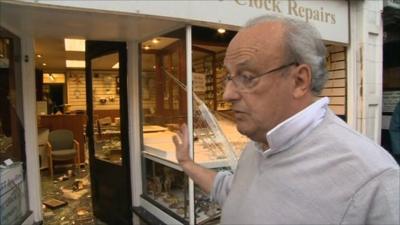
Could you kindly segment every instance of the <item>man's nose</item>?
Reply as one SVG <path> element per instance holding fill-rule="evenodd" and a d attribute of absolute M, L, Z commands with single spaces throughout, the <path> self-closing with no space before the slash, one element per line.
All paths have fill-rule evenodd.
<path fill-rule="evenodd" d="M 237 88 L 233 82 L 232 81 L 228 81 L 230 82 L 227 82 L 224 89 L 223 98 L 224 101 L 231 102 L 239 99 L 240 98 L 240 94 L 237 89 Z"/>

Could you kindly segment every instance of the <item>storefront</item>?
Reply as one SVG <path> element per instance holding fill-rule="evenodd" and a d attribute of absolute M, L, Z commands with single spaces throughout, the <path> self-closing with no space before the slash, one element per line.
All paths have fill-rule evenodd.
<path fill-rule="evenodd" d="M 94 3 L 90 1 L 1 1 L 1 27 L 20 37 L 22 54 L 26 60 L 22 63 L 24 106 L 25 129 L 33 131 L 25 134 L 27 161 L 27 179 L 29 187 L 29 205 L 35 221 L 42 221 L 39 182 L 38 148 L 37 133 L 35 72 L 39 39 L 76 37 L 86 40 L 86 68 L 61 70 L 66 79 L 65 101 L 71 111 L 83 110 L 87 114 L 86 132 L 92 181 L 98 189 L 92 189 L 94 207 L 98 207 L 97 213 L 107 214 L 107 207 L 115 211 L 122 211 L 112 204 L 120 199 L 128 199 L 127 207 L 132 206 L 136 215 L 142 216 L 147 213 L 166 223 L 180 223 L 199 224 L 218 219 L 219 210 L 182 172 L 176 162 L 171 137 L 178 124 L 185 122 L 192 126 L 191 132 L 196 136 L 192 151 L 196 161 L 210 168 L 220 169 L 234 167 L 236 158 L 240 155 L 240 148 L 247 140 L 236 132 L 229 111 L 229 104 L 222 99 L 224 69 L 222 65 L 225 49 L 237 30 L 250 18 L 270 13 L 307 21 L 315 25 L 320 32 L 329 50 L 327 58 L 330 77 L 321 95 L 330 97 L 330 108 L 353 127 L 377 142 L 380 138 L 382 55 L 382 26 L 380 16 L 382 3 L 378 1 L 278 1 L 238 0 L 234 1 L 125 1 L 102 1 Z M 219 128 L 212 127 L 213 121 L 207 121 L 206 107 L 215 118 Z M 108 178 L 122 174 L 123 180 L 100 179 L 105 173 Z M 109 62 L 114 69 L 101 67 L 101 60 Z M 106 134 L 100 133 L 103 123 L 108 126 Z M 99 137 L 110 141 L 98 146 Z M 124 193 L 115 200 L 110 193 Z M 114 151 L 109 143 L 117 144 L 119 151 Z M 131 219 L 131 215 L 122 212 L 121 217 Z M 107 138 L 118 133 L 118 139 Z M 224 28 L 225 32 L 218 33 L 217 28 Z M 103 109 L 108 113 L 97 117 Z M 120 124 L 114 131 L 110 125 Z M 221 149 L 237 149 L 228 153 Z M 46 72 L 52 69 L 41 67 Z"/>

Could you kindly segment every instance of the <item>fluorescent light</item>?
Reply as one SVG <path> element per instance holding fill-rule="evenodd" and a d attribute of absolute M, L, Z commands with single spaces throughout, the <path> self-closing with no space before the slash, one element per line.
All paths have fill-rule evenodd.
<path fill-rule="evenodd" d="M 111 67 L 114 69 L 119 69 L 119 62 L 118 62 Z"/>
<path fill-rule="evenodd" d="M 65 49 L 67 51 L 74 51 L 85 52 L 85 40 L 83 39 L 70 39 L 66 38 L 64 39 Z"/>
<path fill-rule="evenodd" d="M 65 83 L 65 74 L 61 73 L 43 73 L 43 83 Z"/>
<path fill-rule="evenodd" d="M 85 60 L 66 60 L 66 67 L 69 68 L 85 68 Z"/>
<path fill-rule="evenodd" d="M 216 31 L 218 31 L 218 33 L 222 34 L 226 32 L 227 31 L 223 28 L 220 28 Z"/>

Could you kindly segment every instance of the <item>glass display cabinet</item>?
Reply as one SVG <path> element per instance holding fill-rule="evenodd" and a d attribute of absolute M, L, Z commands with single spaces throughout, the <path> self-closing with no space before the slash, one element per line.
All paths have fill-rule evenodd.
<path fill-rule="evenodd" d="M 236 131 L 229 104 L 222 99 L 224 69 L 222 63 L 227 45 L 235 33 L 229 33 L 219 37 L 216 30 L 199 27 L 185 27 L 167 34 L 158 36 L 141 43 L 141 73 L 140 77 L 142 140 L 142 174 L 143 192 L 141 196 L 142 205 L 162 220 L 185 224 L 212 224 L 219 221 L 220 209 L 218 205 L 210 201 L 210 197 L 192 182 L 185 174 L 177 162 L 175 155 L 175 147 L 172 141 L 173 136 L 182 123 L 188 123 L 192 142 L 191 153 L 196 163 L 216 171 L 234 168 L 238 156 L 247 139 Z M 217 35 L 214 39 L 208 39 L 213 35 Z"/>

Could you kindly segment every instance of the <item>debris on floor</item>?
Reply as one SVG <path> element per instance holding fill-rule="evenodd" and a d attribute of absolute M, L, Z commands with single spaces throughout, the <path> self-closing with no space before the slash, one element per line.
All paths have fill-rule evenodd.
<path fill-rule="evenodd" d="M 65 188 L 61 187 L 60 190 L 62 191 L 63 195 L 64 198 L 68 199 L 77 200 L 79 199 L 89 191 L 88 189 L 84 189 L 75 191 L 72 189 Z"/>
<path fill-rule="evenodd" d="M 61 182 L 61 181 L 65 181 L 69 179 L 68 175 L 65 174 L 61 176 L 56 179 Z"/>
<path fill-rule="evenodd" d="M 54 209 L 67 205 L 67 202 L 65 201 L 59 200 L 54 198 L 50 198 L 48 199 L 44 201 L 43 200 L 43 204 L 47 207 L 51 209 Z"/>
<path fill-rule="evenodd" d="M 92 202 L 90 191 L 90 184 L 88 170 L 82 172 L 78 175 L 68 172 L 64 170 L 65 174 L 56 175 L 54 180 L 48 175 L 48 171 L 43 171 L 41 179 L 42 187 L 42 200 L 55 199 L 69 203 L 65 206 L 53 209 L 45 205 L 43 207 L 43 224 L 48 225 L 73 224 L 86 225 L 92 225 L 100 223 L 94 216 L 92 210 Z"/>

